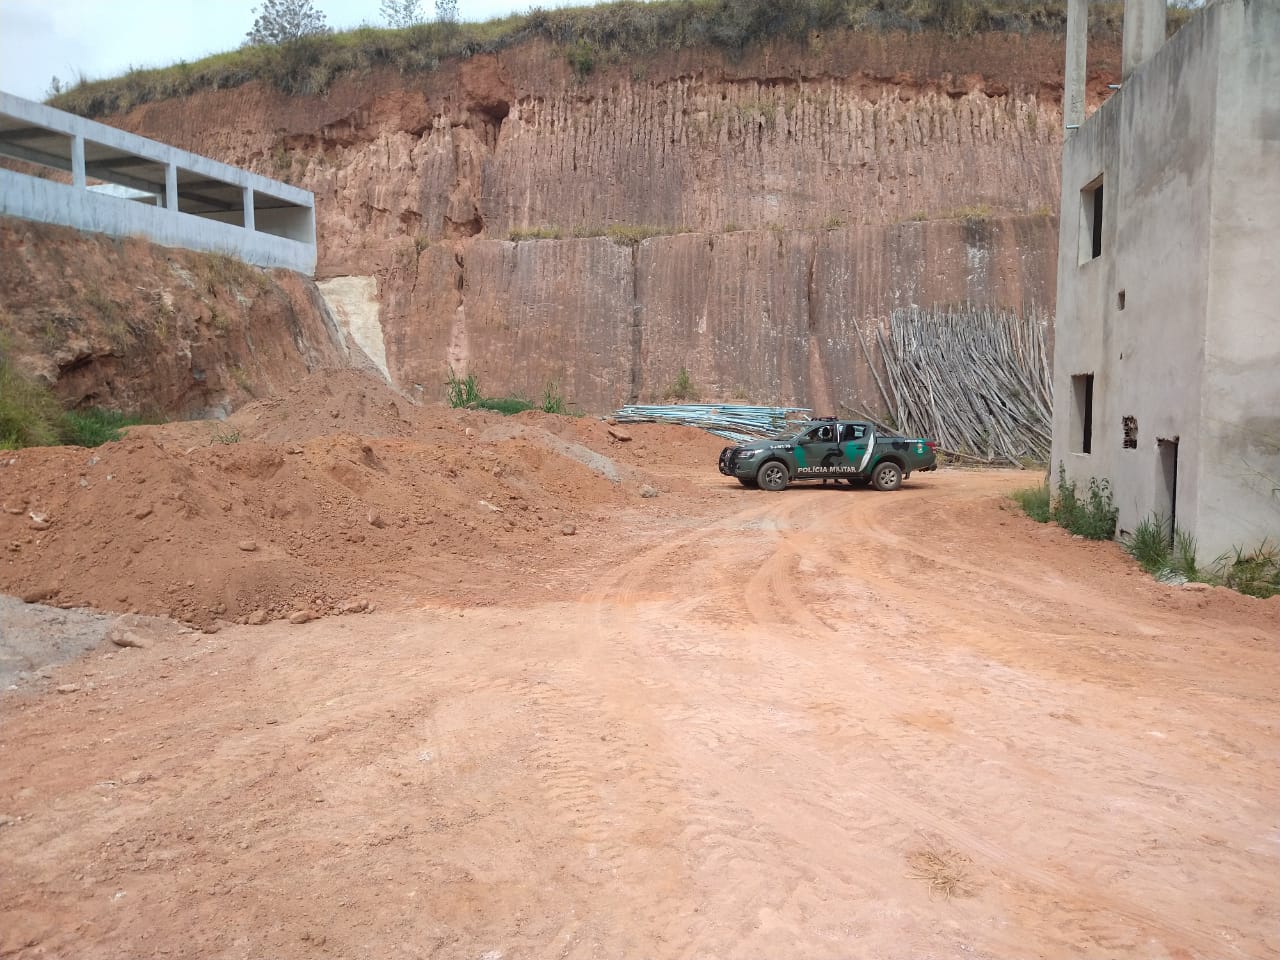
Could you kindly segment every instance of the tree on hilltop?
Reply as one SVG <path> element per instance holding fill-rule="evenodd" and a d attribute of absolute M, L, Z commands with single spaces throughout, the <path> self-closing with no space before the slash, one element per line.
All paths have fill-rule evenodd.
<path fill-rule="evenodd" d="M 310 35 L 325 33 L 329 30 L 323 13 L 312 6 L 311 0 L 263 0 L 261 6 L 255 9 L 258 14 L 253 26 L 246 36 L 247 43 L 255 45 L 288 43 Z"/>
<path fill-rule="evenodd" d="M 394 28 L 405 28 L 423 22 L 424 18 L 421 6 L 421 0 L 382 0 L 381 7 L 381 12 L 388 25 Z"/>
<path fill-rule="evenodd" d="M 457 0 L 435 0 L 436 20 L 443 23 L 455 23 L 458 19 L 458 5 Z"/>

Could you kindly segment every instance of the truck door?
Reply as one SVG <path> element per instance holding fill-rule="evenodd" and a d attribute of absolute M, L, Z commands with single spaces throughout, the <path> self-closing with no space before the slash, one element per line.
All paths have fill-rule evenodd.
<path fill-rule="evenodd" d="M 796 444 L 797 477 L 821 477 L 841 475 L 836 467 L 843 462 L 843 455 L 837 440 L 837 423 L 825 423 L 808 431 Z"/>
<path fill-rule="evenodd" d="M 875 442 L 874 432 L 869 425 L 862 423 L 850 423 L 841 425 L 841 448 L 844 462 L 847 467 L 847 475 L 854 476 L 864 475 L 869 468 Z"/>

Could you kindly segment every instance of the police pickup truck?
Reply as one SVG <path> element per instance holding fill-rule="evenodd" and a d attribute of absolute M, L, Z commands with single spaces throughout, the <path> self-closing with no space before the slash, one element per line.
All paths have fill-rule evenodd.
<path fill-rule="evenodd" d="M 830 418 L 818 418 L 803 424 L 801 431 L 791 438 L 764 440 L 723 448 L 719 458 L 719 473 L 736 478 L 744 486 L 779 492 L 795 480 L 844 480 L 849 483 L 868 483 L 878 490 L 895 491 L 911 473 L 936 470 L 937 462 L 934 442 L 923 438 L 913 439 L 886 433 L 878 434 L 871 423 Z"/>

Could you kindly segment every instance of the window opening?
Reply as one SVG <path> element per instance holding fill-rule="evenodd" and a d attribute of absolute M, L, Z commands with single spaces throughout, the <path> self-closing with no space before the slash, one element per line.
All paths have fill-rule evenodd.
<path fill-rule="evenodd" d="M 1102 252 L 1104 197 L 1103 178 L 1100 176 L 1081 190 L 1079 263 L 1083 264 L 1100 256 Z"/>
<path fill-rule="evenodd" d="M 1073 375 L 1072 382 L 1073 403 L 1072 408 L 1073 427 L 1072 431 L 1073 451 L 1085 454 L 1091 454 L 1092 435 L 1094 374 Z"/>

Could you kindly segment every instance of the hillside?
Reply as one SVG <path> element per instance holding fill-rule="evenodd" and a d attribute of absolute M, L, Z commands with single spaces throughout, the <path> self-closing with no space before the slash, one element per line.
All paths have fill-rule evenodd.
<path fill-rule="evenodd" d="M 1000 32 L 974 28 L 996 23 L 993 2 L 963 30 L 939 14 L 912 22 L 884 14 L 875 24 L 819 30 L 751 21 L 728 38 L 694 44 L 689 20 L 670 43 L 639 39 L 634 3 L 556 15 L 465 46 L 465 54 L 413 72 L 402 62 L 414 34 L 384 43 L 381 65 L 334 58 L 391 31 L 339 36 L 312 57 L 326 68 L 307 82 L 243 72 L 211 80 L 194 64 L 185 97 L 166 97 L 158 78 L 141 75 L 67 94 L 67 107 L 133 106 L 100 119 L 315 191 L 320 239 L 318 280 L 341 279 L 341 312 L 381 331 L 365 347 L 410 396 L 438 400 L 448 368 L 476 373 L 489 391 L 537 396 L 552 382 L 581 410 L 605 410 L 628 400 L 662 398 L 683 368 L 703 396 L 834 407 L 881 405 L 858 339 L 898 307 L 969 302 L 1020 311 L 1051 309 L 1054 296 L 1062 51 L 1059 19 L 1023 20 Z M 1119 47 L 1113 34 L 1102 28 L 1091 44 L 1090 98 L 1098 102 L 1118 73 Z M 657 4 L 654 10 L 703 9 L 699 4 Z M 751 30 L 774 29 L 772 41 L 755 42 Z M 565 22 L 587 30 L 568 44 Z"/>

